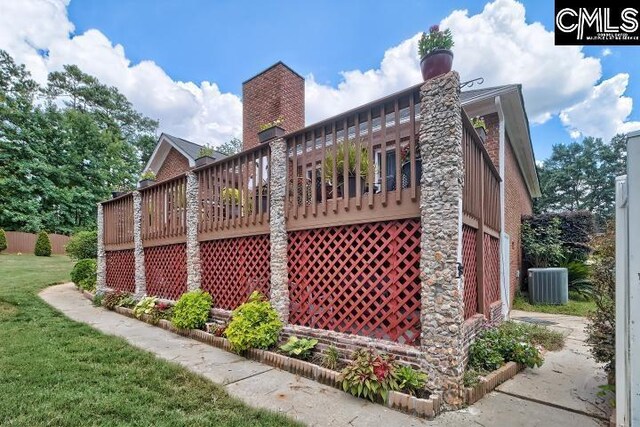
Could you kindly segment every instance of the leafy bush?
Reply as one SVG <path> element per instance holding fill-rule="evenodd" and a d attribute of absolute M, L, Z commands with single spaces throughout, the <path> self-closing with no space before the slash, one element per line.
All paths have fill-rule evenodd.
<path fill-rule="evenodd" d="M 322 366 L 328 369 L 335 370 L 337 369 L 340 362 L 340 354 L 335 346 L 331 345 L 325 350 L 323 354 L 320 362 Z"/>
<path fill-rule="evenodd" d="M 149 315 L 153 315 L 155 307 L 158 302 L 158 298 L 149 296 L 146 296 L 137 303 L 133 309 L 133 313 L 136 318 L 141 318 L 144 314 Z"/>
<path fill-rule="evenodd" d="M 414 395 L 420 390 L 424 390 L 428 376 L 428 375 L 422 372 L 416 370 L 409 366 L 404 365 L 397 369 L 397 376 L 399 389 L 412 395 Z"/>
<path fill-rule="evenodd" d="M 506 334 L 520 339 L 529 342 L 534 345 L 540 345 L 550 351 L 555 351 L 559 350 L 564 346 L 565 338 L 562 333 L 552 330 L 543 326 L 521 322 L 508 321 L 500 324 L 500 329 Z"/>
<path fill-rule="evenodd" d="M 104 298 L 104 294 L 100 293 L 96 293 L 93 298 L 92 302 L 94 306 L 98 307 L 101 306 Z"/>
<path fill-rule="evenodd" d="M 292 335 L 284 345 L 280 346 L 280 349 L 292 357 L 301 359 L 305 360 L 308 359 L 312 351 L 318 343 L 318 339 L 314 339 L 302 338 L 300 339 Z"/>
<path fill-rule="evenodd" d="M 73 259 L 78 259 L 97 258 L 97 231 L 81 231 L 74 234 L 69 240 L 65 248 L 66 253 Z"/>
<path fill-rule="evenodd" d="M 497 328 L 490 329 L 480 334 L 472 344 L 469 349 L 469 367 L 476 370 L 483 371 L 492 371 L 499 368 L 506 362 L 514 362 L 519 363 L 531 368 L 541 366 L 543 362 L 540 352 L 532 342 L 532 338 L 527 333 L 526 327 L 520 327 L 511 322 L 507 322 Z"/>
<path fill-rule="evenodd" d="M 210 294 L 199 289 L 190 292 L 184 293 L 179 299 L 173 308 L 173 313 L 172 322 L 177 328 L 188 329 L 200 328 L 204 326 L 209 317 L 212 304 L 212 298 Z"/>
<path fill-rule="evenodd" d="M 582 299 L 590 299 L 593 294 L 593 283 L 591 280 L 591 270 L 590 266 L 581 261 L 573 260 L 563 266 L 568 269 L 568 287 L 571 295 L 580 297 Z"/>
<path fill-rule="evenodd" d="M 235 351 L 240 352 L 253 348 L 267 349 L 277 343 L 279 334 L 282 329 L 282 323 L 279 318 L 277 313 L 263 295 L 256 291 L 254 291 L 245 303 L 241 305 L 232 312 L 230 322 L 225 333 Z"/>
<path fill-rule="evenodd" d="M 591 352 L 596 362 L 605 363 L 605 369 L 611 378 L 615 378 L 615 230 L 611 224 L 606 232 L 595 239 L 594 263 L 592 273 L 592 278 L 594 285 L 594 300 L 597 308 L 588 316 L 587 333 L 587 343 L 591 348 Z"/>
<path fill-rule="evenodd" d="M 398 366 L 393 355 L 380 355 L 370 349 L 360 349 L 355 351 L 352 357 L 352 361 L 342 370 L 343 378 L 342 386 L 344 391 L 349 393 L 357 397 L 363 397 L 373 401 L 379 398 L 386 402 L 389 390 L 399 390 L 397 374 Z"/>
<path fill-rule="evenodd" d="M 121 291 L 113 291 L 111 292 L 105 292 L 103 299 L 102 304 L 106 309 L 112 310 L 119 306 L 123 306 L 123 303 L 128 303 L 130 300 L 133 301 L 133 299 L 129 293 Z"/>
<path fill-rule="evenodd" d="M 592 213 L 588 211 L 573 211 L 568 212 L 541 214 L 523 217 L 523 223 L 527 224 L 534 229 L 543 231 L 555 220 L 559 221 L 560 236 L 559 236 L 562 246 L 562 252 L 566 262 L 577 261 L 585 261 L 592 250 L 590 245 L 591 237 L 594 231 L 594 221 Z"/>
<path fill-rule="evenodd" d="M 72 282 L 76 284 L 79 288 L 81 286 L 81 282 L 84 280 L 93 278 L 94 286 L 97 272 L 97 264 L 95 259 L 82 259 L 75 264 L 70 274 Z"/>
<path fill-rule="evenodd" d="M 140 181 L 147 180 L 154 180 L 156 179 L 156 175 L 154 171 L 152 170 L 147 170 L 141 174 L 139 179 Z"/>
<path fill-rule="evenodd" d="M 97 281 L 97 277 L 94 275 L 81 280 L 80 281 L 78 285 L 79 288 L 88 291 L 94 291 L 96 288 Z"/>
<path fill-rule="evenodd" d="M 44 231 L 40 231 L 38 234 L 34 250 L 34 254 L 37 256 L 50 256 L 52 251 L 51 244 L 48 234 Z"/>
<path fill-rule="evenodd" d="M 6 234 L 4 230 L 5 229 L 0 228 L 0 252 L 1 252 L 7 249 L 7 243 Z"/>
<path fill-rule="evenodd" d="M 564 258 L 561 239 L 560 222 L 559 218 L 553 218 L 548 224 L 543 227 L 534 227 L 528 222 L 524 222 L 521 229 L 522 235 L 522 242 L 524 257 L 529 266 L 536 268 L 553 267 L 559 266 Z"/>

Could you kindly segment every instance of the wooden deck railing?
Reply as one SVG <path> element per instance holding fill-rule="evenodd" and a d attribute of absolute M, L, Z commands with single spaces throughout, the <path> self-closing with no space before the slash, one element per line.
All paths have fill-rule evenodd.
<path fill-rule="evenodd" d="M 103 203 L 104 227 L 104 239 L 105 247 L 107 250 L 132 249 L 134 244 L 133 237 L 133 195 L 130 193 Z"/>
<path fill-rule="evenodd" d="M 195 170 L 199 185 L 199 211 L 198 226 L 199 240 L 208 240 L 236 236 L 261 234 L 269 232 L 269 214 L 270 204 L 269 197 L 270 187 L 269 180 L 270 148 L 268 144 L 264 144 L 212 164 Z"/>
<path fill-rule="evenodd" d="M 287 199 L 285 211 L 288 230 L 296 230 L 379 220 L 419 217 L 418 190 L 421 167 L 419 154 L 416 149 L 417 134 L 419 126 L 419 88 L 417 86 L 326 120 L 286 136 L 288 154 Z"/>
<path fill-rule="evenodd" d="M 186 175 L 183 174 L 140 190 L 142 201 L 142 214 L 141 233 L 144 246 L 158 246 L 186 242 L 186 205 L 187 201 L 186 190 Z"/>

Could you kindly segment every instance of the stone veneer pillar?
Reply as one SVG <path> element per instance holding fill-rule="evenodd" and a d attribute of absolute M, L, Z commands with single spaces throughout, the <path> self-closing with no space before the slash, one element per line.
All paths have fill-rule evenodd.
<path fill-rule="evenodd" d="M 270 286 L 270 297 L 271 303 L 278 313 L 283 323 L 287 324 L 289 315 L 289 300 L 287 258 L 287 234 L 285 226 L 285 205 L 287 170 L 287 161 L 286 142 L 281 137 L 270 142 L 271 152 L 269 176 L 270 184 L 270 269 L 271 273 Z"/>
<path fill-rule="evenodd" d="M 421 256 L 420 260 L 421 280 L 421 347 L 424 359 L 424 367 L 429 373 L 429 387 L 442 394 L 445 403 L 450 409 L 462 405 L 462 381 L 464 369 L 463 328 L 464 317 L 461 281 L 457 276 L 457 264 L 460 260 L 459 246 L 461 238 L 462 208 L 462 191 L 464 172 L 462 146 L 462 131 L 461 108 L 459 96 L 459 74 L 454 71 L 425 82 L 421 89 L 421 122 L 419 134 L 419 142 L 422 165 L 420 208 L 421 216 Z"/>
<path fill-rule="evenodd" d="M 186 178 L 186 198 L 187 202 L 186 211 L 186 245 L 187 279 L 187 291 L 199 289 L 201 285 L 201 270 L 200 255 L 198 237 L 198 181 L 196 175 L 192 172 L 188 172 Z"/>
<path fill-rule="evenodd" d="M 104 241 L 104 215 L 103 206 L 100 202 L 97 206 L 97 272 L 96 293 L 104 293 L 106 289 L 106 257 Z"/>
<path fill-rule="evenodd" d="M 135 269 L 135 291 L 134 295 L 136 299 L 138 299 L 146 295 L 146 282 L 144 256 L 144 251 L 141 232 L 142 208 L 142 198 L 139 191 L 133 191 L 133 207 L 134 225 L 133 229 L 134 245 Z"/>

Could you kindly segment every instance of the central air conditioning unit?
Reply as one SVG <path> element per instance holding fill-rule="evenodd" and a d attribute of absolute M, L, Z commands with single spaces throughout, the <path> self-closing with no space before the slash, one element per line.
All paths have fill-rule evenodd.
<path fill-rule="evenodd" d="M 562 305 L 568 303 L 568 270 L 565 268 L 530 268 L 528 272 L 529 300 L 533 304 L 549 304 Z"/>

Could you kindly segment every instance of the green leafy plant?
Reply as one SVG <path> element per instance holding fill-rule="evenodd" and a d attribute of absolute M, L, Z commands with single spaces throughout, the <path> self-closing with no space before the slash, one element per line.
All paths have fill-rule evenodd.
<path fill-rule="evenodd" d="M 6 234 L 4 230 L 5 229 L 0 228 L 0 252 L 1 252 L 7 249 L 7 243 Z"/>
<path fill-rule="evenodd" d="M 433 51 L 440 49 L 451 49 L 454 45 L 453 37 L 450 29 L 448 29 L 441 31 L 438 25 L 434 25 L 429 28 L 429 33 L 424 32 L 418 42 L 418 52 L 421 59 Z"/>
<path fill-rule="evenodd" d="M 309 358 L 313 349 L 314 349 L 318 342 L 318 339 L 299 338 L 295 336 L 291 336 L 288 340 L 284 345 L 280 346 L 280 349 L 287 354 L 292 357 L 301 359 L 305 360 Z"/>
<path fill-rule="evenodd" d="M 97 264 L 95 259 L 82 259 L 75 264 L 70 274 L 72 282 L 76 284 L 79 288 L 81 285 L 81 281 L 93 278 L 95 280 L 97 272 Z"/>
<path fill-rule="evenodd" d="M 78 285 L 79 288 L 90 292 L 95 291 L 97 282 L 97 277 L 94 275 L 81 280 L 80 281 Z"/>
<path fill-rule="evenodd" d="M 93 305 L 97 307 L 99 307 L 103 304 L 104 294 L 102 293 L 96 293 L 93 298 L 92 301 Z"/>
<path fill-rule="evenodd" d="M 473 127 L 477 129 L 480 128 L 484 129 L 485 133 L 487 131 L 487 127 L 485 121 L 483 117 L 475 117 L 471 119 L 471 124 L 472 122 Z"/>
<path fill-rule="evenodd" d="M 593 282 L 591 279 L 591 269 L 589 265 L 582 261 L 574 260 L 563 265 L 568 271 L 568 287 L 570 292 L 574 295 L 586 300 L 590 299 L 593 295 Z"/>
<path fill-rule="evenodd" d="M 351 140 L 338 144 L 336 148 L 335 161 L 337 179 L 341 180 L 344 175 L 344 168 L 345 156 L 348 160 L 347 168 L 349 176 L 354 176 L 358 175 L 362 178 L 367 178 L 369 171 L 369 157 L 367 147 L 362 143 L 357 143 L 353 138 Z M 323 164 L 325 175 L 325 179 L 329 182 L 333 180 L 333 175 L 334 155 L 333 150 L 329 150 L 325 155 Z M 360 167 L 357 172 L 357 151 L 360 150 Z"/>
<path fill-rule="evenodd" d="M 561 237 L 560 218 L 552 218 L 546 226 L 533 227 L 529 222 L 524 222 L 521 229 L 523 250 L 525 259 L 531 267 L 537 268 L 552 267 L 560 265 L 564 258 L 563 247 Z"/>
<path fill-rule="evenodd" d="M 44 231 L 40 231 L 38 234 L 34 250 L 34 254 L 37 256 L 47 256 L 47 257 L 51 255 L 52 251 L 51 243 L 47 233 Z"/>
<path fill-rule="evenodd" d="M 207 145 L 200 147 L 197 158 L 208 157 L 212 157 L 215 151 L 214 148 L 208 145 Z"/>
<path fill-rule="evenodd" d="M 154 313 L 155 307 L 158 302 L 158 298 L 150 296 L 145 296 L 135 305 L 133 309 L 133 313 L 136 318 L 140 318 L 144 315 L 153 315 Z"/>
<path fill-rule="evenodd" d="M 402 365 L 397 370 L 397 376 L 399 389 L 412 395 L 414 395 L 420 390 L 424 390 L 428 376 L 428 375 L 422 372 L 418 371 L 407 365 Z"/>
<path fill-rule="evenodd" d="M 114 310 L 118 306 L 122 306 L 123 302 L 127 301 L 132 296 L 128 293 L 123 291 L 111 291 L 105 293 L 102 301 L 102 305 L 106 308 L 110 310 Z"/>
<path fill-rule="evenodd" d="M 245 303 L 236 308 L 231 315 L 231 319 L 225 333 L 231 344 L 233 350 L 239 352 L 245 351 L 250 348 L 255 348 L 266 349 L 276 344 L 283 325 L 277 313 L 263 295 L 256 291 L 254 291 Z"/>
<path fill-rule="evenodd" d="M 72 235 L 65 247 L 65 253 L 73 259 L 80 259 L 97 258 L 97 231 L 81 231 Z"/>
<path fill-rule="evenodd" d="M 259 127 L 259 131 L 261 132 L 272 127 L 279 126 L 283 124 L 284 122 L 284 117 L 280 117 L 272 121 L 262 124 Z"/>
<path fill-rule="evenodd" d="M 480 376 L 484 373 L 478 371 L 474 369 L 468 368 L 470 369 L 465 370 L 463 377 L 463 385 L 466 387 L 473 387 L 480 383 Z"/>
<path fill-rule="evenodd" d="M 233 188 L 223 188 L 221 192 L 221 202 L 224 203 L 232 203 L 234 200 L 236 205 L 240 204 L 240 198 L 241 193 L 240 193 L 239 189 Z"/>
<path fill-rule="evenodd" d="M 331 345 L 323 352 L 320 362 L 322 366 L 328 369 L 335 370 L 338 368 L 340 361 L 340 354 L 335 346 Z"/>
<path fill-rule="evenodd" d="M 381 355 L 371 349 L 360 349 L 355 351 L 352 357 L 352 361 L 342 370 L 343 380 L 342 384 L 343 390 L 357 397 L 362 397 L 374 401 L 379 398 L 386 402 L 389 391 L 399 389 L 397 374 L 398 366 L 393 355 Z"/>
<path fill-rule="evenodd" d="M 184 329 L 193 329 L 202 328 L 208 320 L 213 300 L 210 294 L 199 289 L 184 293 L 179 299 L 173 308 L 173 313 L 172 322 L 176 327 Z"/>
<path fill-rule="evenodd" d="M 147 180 L 155 180 L 156 178 L 156 174 L 155 172 L 151 170 L 147 170 L 140 175 L 140 181 Z"/>
<path fill-rule="evenodd" d="M 501 325 L 500 327 L 487 330 L 481 333 L 471 345 L 469 349 L 469 367 L 481 371 L 493 371 L 509 361 L 519 363 L 531 368 L 541 366 L 544 361 L 540 352 L 532 342 L 532 337 L 526 334 L 526 329 L 515 326 L 509 322 L 506 322 L 505 326 Z"/>

